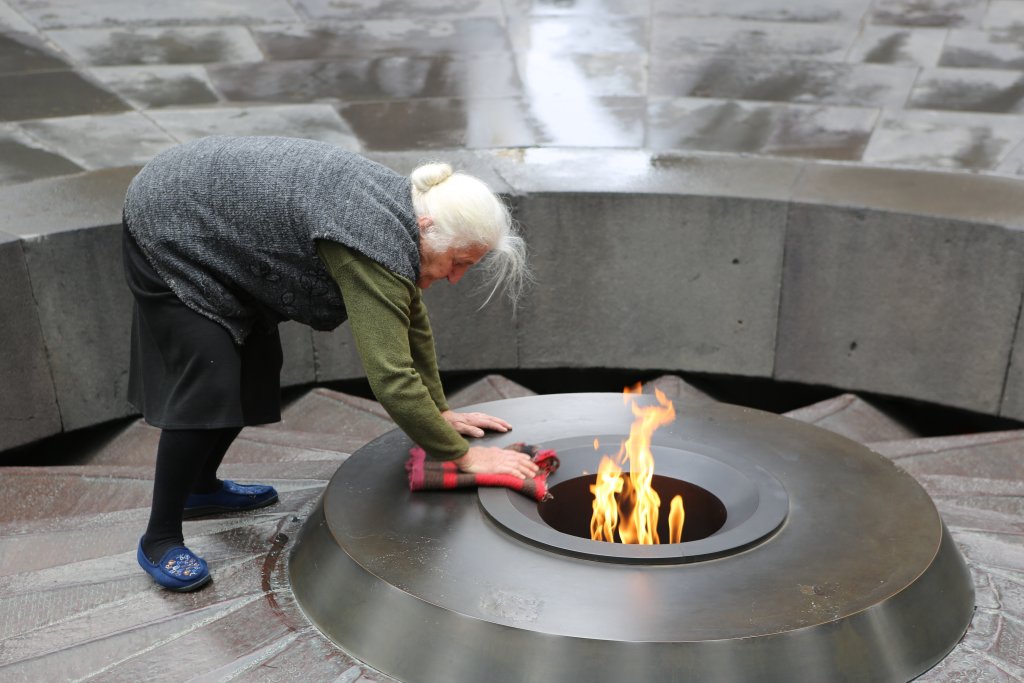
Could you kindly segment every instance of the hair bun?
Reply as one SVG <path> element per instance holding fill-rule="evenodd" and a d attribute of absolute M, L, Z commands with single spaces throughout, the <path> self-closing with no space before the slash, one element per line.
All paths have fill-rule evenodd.
<path fill-rule="evenodd" d="M 416 189 L 421 192 L 425 192 L 449 178 L 453 173 L 452 167 L 446 163 L 429 163 L 420 166 L 415 169 L 410 176 L 413 184 Z"/>

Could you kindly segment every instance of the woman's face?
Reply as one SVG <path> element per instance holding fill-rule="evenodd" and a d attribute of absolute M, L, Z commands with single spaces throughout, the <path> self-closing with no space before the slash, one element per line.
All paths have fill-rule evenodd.
<path fill-rule="evenodd" d="M 434 282 L 445 279 L 454 284 L 460 280 L 469 268 L 481 260 L 490 250 L 484 245 L 477 245 L 439 249 L 434 246 L 429 236 L 430 229 L 433 225 L 429 218 L 420 218 L 420 276 L 416 284 L 422 289 L 426 289 Z"/>

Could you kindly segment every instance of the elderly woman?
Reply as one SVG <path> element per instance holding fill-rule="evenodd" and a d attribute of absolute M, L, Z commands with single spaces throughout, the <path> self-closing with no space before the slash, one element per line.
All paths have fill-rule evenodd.
<path fill-rule="evenodd" d="M 135 298 L 129 397 L 150 424 L 160 428 L 151 516 L 137 551 L 138 563 L 160 585 L 175 591 L 195 590 L 211 580 L 207 563 L 184 545 L 181 519 L 216 512 L 250 510 L 277 502 L 277 492 L 271 486 L 238 484 L 216 477 L 223 455 L 244 426 L 280 421 L 280 369 L 283 362 L 277 323 L 290 319 L 328 331 L 348 320 L 372 391 L 400 428 L 433 458 L 454 461 L 461 470 L 534 476 L 538 467 L 523 453 L 470 445 L 462 436 L 481 436 L 484 430 L 508 431 L 510 424 L 489 414 L 452 412 L 445 401 L 422 290 L 443 279 L 456 284 L 469 268 L 482 261 L 494 289 L 504 285 L 514 301 L 526 279 L 525 248 L 513 229 L 507 209 L 481 181 L 438 163 L 419 167 L 408 178 L 353 153 L 316 141 L 263 137 L 209 137 L 161 153 L 141 170 L 129 187 L 124 208 L 124 255 L 128 284 Z"/>

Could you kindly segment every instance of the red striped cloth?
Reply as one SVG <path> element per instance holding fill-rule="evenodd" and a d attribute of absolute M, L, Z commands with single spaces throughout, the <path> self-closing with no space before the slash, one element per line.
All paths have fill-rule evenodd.
<path fill-rule="evenodd" d="M 425 451 L 417 445 L 410 450 L 410 457 L 406 464 L 410 490 L 443 490 L 483 486 L 496 487 L 506 487 L 533 498 L 539 502 L 552 499 L 547 484 L 547 478 L 557 470 L 559 462 L 555 451 L 521 443 L 517 443 L 504 448 L 532 455 L 532 460 L 541 467 L 539 473 L 531 478 L 521 479 L 515 475 L 505 474 L 476 474 L 460 472 L 455 464 L 449 461 L 434 461 L 427 459 Z"/>

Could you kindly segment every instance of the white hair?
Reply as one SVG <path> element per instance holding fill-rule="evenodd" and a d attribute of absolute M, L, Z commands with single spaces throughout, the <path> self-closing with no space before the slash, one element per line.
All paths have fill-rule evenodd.
<path fill-rule="evenodd" d="M 483 305 L 502 287 L 515 307 L 526 285 L 531 281 L 525 242 L 518 233 L 507 207 L 484 182 L 471 175 L 454 171 L 448 163 L 427 163 L 416 168 L 410 176 L 412 183 L 412 198 L 417 217 L 431 217 L 434 227 L 424 236 L 434 248 L 443 249 L 482 245 L 490 251 L 481 263 L 490 292 Z"/>

